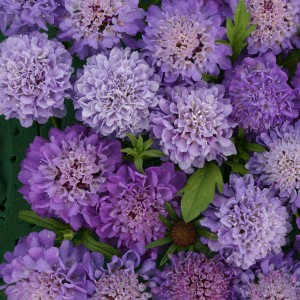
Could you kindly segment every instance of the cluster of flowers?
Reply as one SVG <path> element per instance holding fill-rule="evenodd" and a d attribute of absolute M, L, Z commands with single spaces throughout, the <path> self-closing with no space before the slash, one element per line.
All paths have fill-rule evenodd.
<path fill-rule="evenodd" d="M 299 48 L 300 4 L 298 0 L 246 0 L 245 4 L 256 27 L 247 39 L 248 47 L 233 65 L 230 59 L 232 52 L 230 45 L 219 41 L 226 38 L 225 18 L 233 16 L 238 0 L 162 0 L 160 5 L 153 5 L 146 9 L 140 8 L 138 0 L 1 0 L 0 5 L 0 29 L 7 38 L 0 44 L 0 113 L 8 119 L 17 118 L 24 128 L 36 122 L 43 124 L 51 118 L 66 116 L 65 98 L 72 99 L 78 123 L 63 129 L 51 128 L 48 139 L 37 136 L 29 146 L 18 176 L 22 186 L 19 191 L 39 216 L 55 218 L 68 224 L 76 231 L 86 228 L 93 231 L 100 240 L 118 249 L 123 254 L 108 261 L 100 254 L 66 240 L 57 245 L 54 232 L 46 230 L 21 238 L 13 251 L 5 254 L 5 262 L 0 265 L 0 277 L 8 300 L 60 299 L 91 300 L 117 299 L 198 300 L 267 299 L 300 300 L 300 235 L 291 242 L 289 234 L 296 223 L 300 226 L 297 210 L 300 206 L 300 100 L 300 63 L 294 75 L 277 65 L 276 55 L 289 53 L 293 48 Z M 178 193 L 186 184 L 188 176 L 209 161 L 215 161 L 220 165 L 237 152 L 233 137 L 238 128 L 243 129 L 249 141 L 256 141 L 265 147 L 265 151 L 252 154 L 246 165 L 250 174 L 243 176 L 231 173 L 222 193 L 216 193 L 213 201 L 196 221 L 186 224 L 180 219 L 180 197 Z M 128 135 L 148 134 L 155 140 L 154 146 L 163 152 L 163 162 L 145 169 L 144 173 L 139 172 L 133 163 L 125 160 L 121 150 Z M 148 245 L 165 237 L 178 248 L 164 267 L 157 263 L 163 254 L 161 246 L 150 250 Z M 168 221 L 169 207 L 178 214 L 180 220 L 173 224 Z M 84 62 L 83 69 L 73 70 L 75 56 Z M 224 79 L 221 84 L 203 81 L 204 77 Z M 47 32 L 51 26 L 57 30 L 56 38 L 50 39 Z M 210 251 L 206 255 L 197 250 L 197 245 Z M 200 232 L 204 231 L 214 235 L 213 240 Z"/>

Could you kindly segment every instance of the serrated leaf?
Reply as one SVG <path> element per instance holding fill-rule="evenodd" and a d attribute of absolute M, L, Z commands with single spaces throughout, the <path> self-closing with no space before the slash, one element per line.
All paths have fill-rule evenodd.
<path fill-rule="evenodd" d="M 249 151 L 254 152 L 265 152 L 266 150 L 266 148 L 261 145 L 260 145 L 256 143 L 250 143 L 246 142 L 245 144 L 245 148 Z"/>
<path fill-rule="evenodd" d="M 139 155 L 136 151 L 135 149 L 129 148 L 125 148 L 120 151 L 124 153 L 125 153 L 134 157 L 139 156 Z"/>
<path fill-rule="evenodd" d="M 147 158 L 156 157 L 160 157 L 164 155 L 163 152 L 160 151 L 155 149 L 148 149 L 150 150 L 143 151 L 141 154 L 142 157 L 149 157 Z"/>
<path fill-rule="evenodd" d="M 143 165 L 143 159 L 140 157 L 135 157 L 134 159 L 134 163 L 136 168 L 139 173 L 144 174 Z"/>
<path fill-rule="evenodd" d="M 183 195 L 181 202 L 181 208 L 184 221 L 187 223 L 199 216 L 201 212 L 205 210 L 212 201 L 215 194 L 216 186 L 221 193 L 223 190 L 223 183 L 222 174 L 218 166 L 217 166 L 212 162 L 208 162 L 202 169 L 198 169 L 188 180 L 186 186 L 182 189 Z"/>
<path fill-rule="evenodd" d="M 129 133 L 126 134 L 126 135 L 130 140 L 132 144 L 133 148 L 137 148 L 137 144 L 138 140 L 135 136 Z"/>
<path fill-rule="evenodd" d="M 177 214 L 170 204 L 166 201 L 165 201 L 164 205 L 168 213 L 168 214 L 173 221 L 175 222 L 179 221 L 179 218 Z"/>
<path fill-rule="evenodd" d="M 234 162 L 229 160 L 224 162 L 226 163 L 225 164 L 231 167 L 232 171 L 232 172 L 242 174 L 240 175 L 245 175 L 249 173 L 249 172 L 245 167 L 243 164 Z"/>
<path fill-rule="evenodd" d="M 164 238 L 157 240 L 147 245 L 146 244 L 146 249 L 150 249 L 165 245 L 171 243 L 172 241 L 171 237 L 164 237 Z"/>
<path fill-rule="evenodd" d="M 147 150 L 147 149 L 151 148 L 151 147 L 154 142 L 152 139 L 148 139 L 150 140 L 145 141 L 143 145 L 143 151 Z"/>
<path fill-rule="evenodd" d="M 162 266 L 168 261 L 169 257 L 169 255 L 175 252 L 177 248 L 178 247 L 174 244 L 172 244 L 166 252 L 161 261 L 159 266 L 161 267 Z"/>

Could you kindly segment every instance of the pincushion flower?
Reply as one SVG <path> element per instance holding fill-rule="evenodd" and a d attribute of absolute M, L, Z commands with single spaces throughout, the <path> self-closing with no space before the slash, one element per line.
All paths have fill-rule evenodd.
<path fill-rule="evenodd" d="M 205 218 L 201 221 L 201 225 L 205 226 L 218 235 L 217 241 L 209 240 L 207 242 L 212 251 L 220 251 L 220 254 L 225 258 L 226 262 L 234 266 L 246 269 L 250 267 L 260 260 L 266 257 L 269 252 L 279 253 L 282 247 L 286 242 L 286 236 L 290 229 L 289 215 L 286 207 L 282 205 L 281 199 L 274 196 L 271 190 L 267 189 L 260 189 L 255 185 L 252 175 L 247 175 L 243 177 L 239 177 L 235 175 L 231 175 L 230 184 L 225 186 L 223 195 L 217 194 L 214 199 L 212 205 L 204 212 Z"/>
<path fill-rule="evenodd" d="M 250 171 L 252 173 L 258 175 L 257 180 L 260 185 L 265 186 L 274 187 L 278 192 L 280 197 L 288 198 L 290 202 L 294 203 L 294 206 L 300 207 L 299 188 L 300 190 L 300 158 L 299 154 L 300 148 L 300 123 L 299 121 L 293 125 L 286 122 L 281 127 L 277 127 L 268 133 L 261 134 L 258 141 L 266 147 L 267 151 L 260 153 L 254 153 L 246 166 Z"/>
<path fill-rule="evenodd" d="M 64 11 L 63 7 L 62 0 L 29 0 L 31 1 L 23 0 L 2 0 L 0 4 L 0 30 L 6 35 L 10 35 L 30 32 L 34 30 L 45 29 L 43 30 L 48 30 L 47 23 L 51 25 L 56 25 L 59 18 L 63 15 Z"/>
<path fill-rule="evenodd" d="M 80 228 L 84 224 L 85 216 L 85 211 L 91 206 L 97 205 L 99 198 L 99 194 L 105 190 L 105 183 L 108 177 L 114 170 L 117 164 L 121 162 L 121 154 L 120 150 L 121 146 L 118 141 L 109 141 L 104 139 L 100 139 L 98 135 L 79 125 L 75 125 L 62 131 L 52 128 L 49 134 L 50 141 L 37 136 L 27 151 L 26 157 L 21 164 L 21 170 L 19 174 L 19 179 L 23 184 L 20 191 L 24 197 L 31 205 L 33 210 L 43 216 L 48 216 L 59 217 L 76 229 Z"/>
<path fill-rule="evenodd" d="M 158 293 L 162 298 L 160 299 L 177 300 L 218 300 L 231 299 L 232 291 L 231 281 L 234 276 L 233 270 L 225 264 L 221 258 L 217 256 L 212 259 L 207 258 L 204 254 L 200 253 L 186 252 L 188 253 L 181 252 L 176 255 L 171 255 L 170 257 L 171 263 L 165 267 L 161 275 L 162 282 L 159 289 L 157 289 Z"/>
<path fill-rule="evenodd" d="M 182 79 L 200 81 L 203 74 L 219 75 L 219 68 L 226 70 L 231 68 L 231 63 L 227 55 L 231 55 L 231 49 L 228 45 L 220 44 L 216 44 L 216 40 L 221 40 L 224 36 L 226 32 L 225 28 L 221 26 L 222 19 L 218 12 L 218 5 L 212 1 L 208 1 L 180 0 L 163 0 L 161 8 L 153 5 L 147 11 L 147 25 L 143 39 L 146 44 L 144 48 L 146 55 L 150 57 L 152 64 L 157 66 L 164 75 L 167 82 L 173 82 L 180 76 Z"/>
<path fill-rule="evenodd" d="M 125 137 L 127 132 L 135 135 L 145 130 L 149 130 L 149 109 L 156 106 L 158 101 L 155 95 L 159 87 L 160 79 L 154 75 L 154 69 L 148 66 L 144 59 L 142 59 L 138 52 L 131 52 L 129 48 L 123 49 L 113 48 L 108 57 L 102 54 L 89 58 L 85 67 L 82 75 L 75 84 L 76 99 L 75 100 L 75 106 L 78 110 L 77 117 L 86 124 L 105 136 L 115 133 L 117 137 Z"/>
<path fill-rule="evenodd" d="M 180 168 L 189 174 L 193 171 L 193 167 L 202 168 L 206 161 L 216 160 L 220 162 L 225 157 L 236 153 L 235 145 L 230 140 L 235 125 L 228 117 L 232 111 L 232 107 L 229 99 L 224 97 L 224 87 L 220 85 L 214 85 L 210 86 L 203 82 L 195 85 L 187 87 L 183 86 L 167 87 L 160 99 L 159 106 L 159 110 L 152 111 L 150 119 L 152 124 L 153 134 L 159 139 L 162 150 L 174 163 L 178 163 Z"/>
<path fill-rule="evenodd" d="M 258 264 L 239 275 L 240 281 L 236 286 L 236 293 L 239 299 L 244 300 L 248 299 L 255 300 L 267 299 L 292 300 L 296 300 L 300 298 L 300 262 L 294 261 L 292 252 L 285 255 L 281 253 L 277 255 L 270 255 Z"/>
<path fill-rule="evenodd" d="M 130 300 L 141 299 L 153 299 L 152 297 L 151 288 L 156 286 L 158 272 L 155 267 L 155 262 L 149 258 L 142 263 L 140 257 L 136 251 L 127 251 L 121 258 L 114 256 L 111 261 L 105 265 L 101 254 L 93 253 L 88 257 L 87 264 L 94 267 L 90 270 L 90 276 L 94 279 L 95 288 L 94 293 L 91 298 L 92 300 L 115 299 L 126 299 Z"/>
<path fill-rule="evenodd" d="M 295 98 L 295 93 L 288 83 L 288 76 L 276 63 L 276 57 L 273 53 L 268 53 L 263 56 L 255 58 L 246 57 L 240 64 L 236 66 L 234 70 L 228 72 L 225 81 L 228 86 L 228 94 L 232 101 L 233 109 L 233 116 L 243 129 L 256 133 L 256 134 L 270 130 L 275 126 L 283 124 L 285 121 L 292 120 L 298 116 L 299 112 Z"/>
<path fill-rule="evenodd" d="M 64 17 L 59 26 L 62 31 L 59 37 L 65 40 L 73 39 L 74 41 L 70 51 L 77 54 L 82 59 L 90 55 L 98 53 L 102 50 L 109 49 L 121 45 L 121 41 L 126 41 L 130 36 L 134 36 L 139 32 L 143 30 L 144 25 L 142 20 L 144 17 L 144 10 L 138 7 L 139 0 L 65 0 L 65 8 L 67 12 Z"/>
<path fill-rule="evenodd" d="M 38 32 L 34 32 L 27 35 L 11 36 L 0 44 L 0 114 L 5 115 L 7 119 L 14 118 L 18 118 L 23 127 L 27 127 L 31 126 L 33 121 L 45 124 L 50 116 L 62 117 L 65 113 L 64 104 L 64 99 L 67 95 L 67 91 L 71 86 L 69 80 L 73 70 L 71 66 L 72 62 L 72 57 L 60 42 L 53 40 L 48 40 L 47 35 Z"/>
<path fill-rule="evenodd" d="M 101 198 L 97 206 L 97 214 L 91 214 L 92 225 L 96 228 L 97 234 L 104 240 L 116 241 L 118 247 L 133 249 L 142 255 L 145 251 L 145 245 L 163 237 L 166 229 L 159 219 L 159 215 L 166 216 L 167 212 L 164 205 L 165 201 L 169 202 L 174 207 L 179 207 L 175 197 L 177 192 L 185 185 L 186 177 L 184 173 L 180 171 L 175 171 L 175 166 L 171 163 L 165 163 L 158 167 L 150 167 L 145 170 L 145 175 L 139 173 L 131 167 L 124 166 L 119 169 L 116 174 L 109 176 L 107 184 L 108 193 Z"/>
<path fill-rule="evenodd" d="M 44 230 L 38 233 L 34 232 L 19 240 L 17 245 L 12 253 L 8 252 L 5 255 L 6 262 L 0 265 L 0 276 L 6 285 L 5 292 L 8 300 L 36 300 L 40 299 L 59 300 L 65 299 L 82 300 L 87 299 L 94 289 L 93 283 L 89 278 L 86 270 L 87 266 L 83 262 L 83 257 L 88 251 L 84 248 L 80 246 L 75 247 L 68 241 L 64 241 L 60 247 L 55 247 L 55 234 L 49 230 Z"/>

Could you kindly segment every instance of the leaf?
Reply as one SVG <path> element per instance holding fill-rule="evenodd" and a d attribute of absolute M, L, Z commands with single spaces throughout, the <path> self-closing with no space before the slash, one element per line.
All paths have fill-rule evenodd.
<path fill-rule="evenodd" d="M 120 151 L 124 153 L 125 153 L 134 157 L 140 156 L 139 155 L 136 151 L 135 149 L 129 148 L 125 148 Z"/>
<path fill-rule="evenodd" d="M 245 167 L 243 164 L 234 162 L 229 160 L 224 162 L 226 163 L 225 164 L 231 167 L 232 168 L 232 172 L 242 174 L 240 175 L 245 175 L 249 173 L 249 172 Z"/>
<path fill-rule="evenodd" d="M 223 181 L 222 174 L 218 166 L 212 162 L 208 162 L 202 169 L 198 169 L 194 174 L 192 174 L 188 180 L 187 185 L 182 189 L 183 195 L 181 202 L 181 208 L 184 221 L 187 223 L 199 216 L 201 212 L 205 210 L 212 201 L 215 194 L 216 186 L 221 193 L 223 190 Z"/>
<path fill-rule="evenodd" d="M 169 229 L 173 228 L 172 227 L 172 225 L 170 221 L 166 218 L 161 215 L 159 215 L 159 218 L 162 223 Z"/>
<path fill-rule="evenodd" d="M 140 157 L 135 157 L 134 160 L 135 166 L 138 172 L 142 174 L 144 174 L 143 165 L 143 159 Z"/>
<path fill-rule="evenodd" d="M 133 146 L 133 148 L 137 148 L 137 144 L 138 140 L 136 137 L 129 133 L 126 134 L 127 136 L 130 140 Z"/>
<path fill-rule="evenodd" d="M 216 234 L 211 232 L 204 229 L 198 228 L 197 231 L 198 235 L 201 236 L 205 237 L 212 240 L 217 240 L 218 238 Z"/>
<path fill-rule="evenodd" d="M 151 148 L 152 145 L 154 141 L 152 139 L 148 139 L 150 140 L 145 141 L 143 145 L 143 151 L 147 150 L 147 149 Z"/>
<path fill-rule="evenodd" d="M 256 25 L 249 26 L 250 19 L 251 17 L 247 10 L 244 0 L 241 0 L 238 4 L 235 11 L 234 16 L 234 22 L 228 17 L 226 23 L 227 32 L 227 36 L 231 47 L 233 52 L 232 57 L 232 61 L 235 61 L 241 52 L 246 46 L 247 42 L 245 41 L 256 28 Z"/>
<path fill-rule="evenodd" d="M 249 160 L 250 158 L 249 154 L 247 153 L 248 152 L 242 151 L 238 153 L 237 156 L 242 159 L 245 160 Z"/>
<path fill-rule="evenodd" d="M 207 256 L 209 257 L 213 256 L 210 254 L 212 253 L 210 249 L 206 246 L 202 244 L 198 239 L 194 246 L 197 251 L 198 249 L 198 251 L 203 253 Z"/>
<path fill-rule="evenodd" d="M 206 74 L 202 74 L 202 80 L 209 82 L 218 82 L 219 78 L 219 77 Z"/>
<path fill-rule="evenodd" d="M 150 249 L 161 246 L 165 245 L 172 242 L 172 241 L 171 237 L 164 237 L 164 238 L 157 240 L 147 245 L 146 244 L 146 249 Z"/>
<path fill-rule="evenodd" d="M 300 51 L 299 49 L 295 49 L 293 50 L 287 54 L 285 54 L 285 53 L 278 56 L 277 57 L 277 64 L 287 69 L 289 74 L 289 78 L 292 79 L 295 73 L 297 68 L 298 62 L 300 62 Z"/>
<path fill-rule="evenodd" d="M 159 265 L 160 267 L 164 265 L 168 260 L 169 259 L 169 255 L 175 252 L 177 248 L 178 247 L 174 244 L 172 244 L 166 252 L 161 261 Z"/>
<path fill-rule="evenodd" d="M 177 214 L 170 204 L 166 201 L 165 201 L 164 205 L 171 219 L 175 222 L 179 221 L 179 218 Z"/>
<path fill-rule="evenodd" d="M 158 4 L 161 1 L 159 0 L 140 0 L 139 3 L 139 7 L 140 7 L 146 10 L 152 5 Z"/>
<path fill-rule="evenodd" d="M 137 143 L 135 147 L 137 151 L 139 154 L 142 153 L 143 149 L 143 139 L 141 135 L 139 135 L 139 139 L 138 137 Z"/>
<path fill-rule="evenodd" d="M 260 145 L 256 143 L 250 143 L 246 142 L 245 144 L 245 148 L 249 151 L 254 152 L 265 152 L 266 150 L 266 148 L 261 145 Z"/>
<path fill-rule="evenodd" d="M 141 156 L 150 158 L 151 157 L 160 157 L 164 155 L 164 153 L 158 150 L 154 149 L 148 149 L 150 150 L 143 151 L 141 154 Z"/>

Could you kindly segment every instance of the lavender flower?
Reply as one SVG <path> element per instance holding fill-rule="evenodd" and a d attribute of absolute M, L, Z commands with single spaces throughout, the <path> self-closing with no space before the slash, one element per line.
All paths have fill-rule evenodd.
<path fill-rule="evenodd" d="M 276 63 L 276 58 L 274 54 L 268 53 L 261 57 L 255 58 L 246 57 L 241 64 L 237 65 L 234 71 L 228 71 L 225 82 L 228 86 L 229 97 L 231 98 L 233 107 L 233 115 L 236 121 L 247 131 L 251 131 L 255 133 L 259 133 L 267 131 L 277 125 L 281 125 L 288 120 L 292 120 L 299 115 L 299 110 L 296 106 L 295 93 L 292 88 L 287 84 L 288 76 Z"/>
<path fill-rule="evenodd" d="M 296 300 L 300 298 L 300 263 L 294 261 L 292 253 L 291 252 L 284 256 L 282 253 L 275 255 L 268 255 L 263 261 L 239 275 L 240 281 L 236 287 L 236 292 L 238 299 L 249 299 L 254 300 L 269 299 Z M 259 280 L 256 282 L 255 278 Z"/>
<path fill-rule="evenodd" d="M 205 161 L 218 160 L 220 163 L 224 157 L 237 153 L 235 147 L 231 141 L 232 131 L 235 125 L 228 117 L 232 110 L 229 99 L 224 98 L 224 87 L 220 85 L 214 85 L 210 86 L 201 82 L 194 86 L 187 87 L 183 86 L 167 87 L 164 91 L 164 95 L 161 96 L 159 104 L 160 110 L 153 111 L 150 117 L 153 127 L 152 129 L 155 136 L 159 139 L 162 150 L 174 163 L 178 163 L 181 169 L 188 173 L 192 172 L 194 167 L 200 168 L 204 166 Z"/>
<path fill-rule="evenodd" d="M 258 175 L 257 180 L 260 185 L 265 186 L 274 187 L 278 192 L 280 197 L 289 198 L 290 202 L 294 203 L 294 206 L 300 207 L 300 199 L 299 195 L 300 183 L 300 158 L 299 154 L 300 148 L 300 122 L 298 121 L 294 126 L 286 122 L 281 127 L 277 127 L 269 133 L 262 133 L 257 140 L 267 148 L 267 151 L 260 153 L 254 153 L 253 156 L 246 165 L 250 172 Z"/>
<path fill-rule="evenodd" d="M 107 195 L 103 196 L 97 206 L 98 211 L 97 215 L 91 214 L 93 223 L 92 224 L 96 229 L 97 234 L 104 240 L 116 241 L 118 247 L 124 247 L 135 250 L 140 254 L 145 253 L 145 245 L 163 237 L 166 229 L 159 219 L 159 215 L 168 216 L 164 204 L 167 200 L 172 206 L 177 207 L 177 202 L 174 198 L 177 192 L 185 185 L 186 177 L 184 173 L 180 171 L 175 171 L 173 163 L 165 163 L 159 167 L 151 167 L 145 170 L 145 175 L 139 173 L 132 168 L 124 166 L 120 168 L 116 174 L 108 177 L 107 187 L 108 191 Z"/>
<path fill-rule="evenodd" d="M 117 137 L 123 138 L 129 132 L 135 135 L 145 130 L 149 131 L 149 109 L 157 105 L 158 101 L 155 94 L 159 87 L 160 80 L 154 76 L 154 69 L 150 68 L 146 62 L 141 58 L 138 52 L 131 52 L 129 48 L 124 49 L 113 48 L 108 57 L 101 54 L 89 58 L 85 67 L 83 74 L 76 83 L 75 88 L 76 94 L 75 107 L 79 109 L 77 114 L 77 118 L 93 128 L 98 132 L 105 136 L 115 132 Z"/>
<path fill-rule="evenodd" d="M 22 35 L 10 37 L 0 44 L 0 114 L 4 114 L 7 119 L 14 118 L 18 118 L 22 126 L 27 127 L 31 126 L 34 119 L 40 123 L 45 123 L 50 116 L 62 117 L 65 113 L 64 104 L 67 89 L 71 87 L 69 80 L 73 70 L 71 66 L 72 62 L 71 56 L 61 43 L 55 40 L 48 40 L 46 34 L 42 34 L 38 32 L 34 32 L 28 35 Z"/>
<path fill-rule="evenodd" d="M 63 299 L 68 299 L 81 300 L 88 299 L 88 295 L 92 294 L 94 287 L 93 283 L 88 279 L 87 268 L 86 264 L 83 264 L 83 258 L 87 251 L 82 246 L 73 247 L 69 241 L 64 241 L 59 248 L 54 246 L 55 238 L 55 234 L 49 230 L 44 230 L 38 233 L 34 232 L 25 237 L 20 240 L 12 253 L 6 253 L 5 256 L 6 261 L 0 267 L 0 277 L 2 277 L 6 285 L 5 293 L 8 300 Z"/>
<path fill-rule="evenodd" d="M 283 206 L 280 199 L 274 196 L 271 190 L 267 189 L 260 189 L 255 185 L 252 175 L 247 175 L 243 177 L 232 175 L 230 179 L 230 184 L 225 187 L 223 196 L 219 194 L 215 196 L 213 203 L 204 213 L 205 217 L 200 224 L 207 227 L 218 235 L 218 241 L 206 240 L 212 251 L 220 251 L 220 254 L 225 258 L 226 262 L 242 269 L 246 269 L 265 257 L 271 251 L 278 253 L 286 241 L 286 235 L 290 229 L 290 225 L 288 221 L 289 215 L 285 206 Z"/>
<path fill-rule="evenodd" d="M 150 289 L 156 286 L 157 276 L 158 272 L 155 268 L 155 262 L 150 259 L 147 260 L 142 263 L 139 255 L 134 251 L 127 251 L 121 258 L 114 256 L 111 261 L 105 267 L 102 255 L 93 252 L 86 261 L 87 265 L 93 266 L 89 273 L 93 279 L 96 287 L 91 299 L 93 300 L 114 299 L 152 299 L 152 294 Z"/>
<path fill-rule="evenodd" d="M 80 58 L 85 58 L 90 55 L 96 54 L 105 49 L 111 49 L 116 45 L 120 45 L 121 40 L 126 42 L 130 36 L 134 36 L 143 29 L 144 25 L 142 20 L 144 16 L 144 10 L 138 7 L 138 0 L 65 0 L 65 8 L 67 13 L 59 26 L 62 31 L 59 37 L 65 40 L 74 39 L 73 45 L 70 49 L 71 53 L 77 53 Z"/>
<path fill-rule="evenodd" d="M 120 142 L 116 141 L 111 142 L 100 138 L 83 127 L 79 125 L 66 128 L 64 132 L 52 128 L 49 133 L 50 141 L 37 136 L 27 151 L 26 157 L 21 164 L 21 170 L 19 174 L 19 179 L 23 184 L 20 191 L 26 200 L 32 205 L 32 209 L 42 216 L 48 216 L 59 217 L 76 229 L 80 228 L 84 223 L 86 210 L 91 206 L 98 205 L 99 199 L 99 194 L 105 190 L 105 183 L 108 177 L 114 170 L 117 164 L 121 162 Z"/>
<path fill-rule="evenodd" d="M 234 276 L 233 270 L 226 265 L 218 255 L 212 259 L 206 258 L 204 254 L 200 253 L 186 252 L 188 253 L 181 252 L 176 255 L 170 255 L 171 265 L 167 265 L 164 269 L 161 275 L 162 279 L 162 283 L 159 290 L 157 290 L 162 299 L 175 300 L 218 300 L 231 299 L 232 292 L 231 281 Z"/>
<path fill-rule="evenodd" d="M 64 12 L 62 4 L 62 0 L 17 0 L 2 0 L 0 4 L 0 30 L 6 35 L 10 35 L 24 33 L 40 29 L 48 30 L 47 27 L 47 23 L 53 25 L 57 25 L 57 20 L 61 17 Z"/>
<path fill-rule="evenodd" d="M 201 80 L 202 74 L 206 74 L 219 75 L 219 67 L 225 70 L 231 68 L 230 59 L 226 56 L 231 54 L 231 48 L 223 44 L 215 44 L 216 40 L 222 39 L 225 35 L 226 29 L 221 27 L 222 19 L 218 14 L 218 5 L 212 1 L 208 1 L 182 0 L 163 0 L 161 9 L 157 6 L 152 6 L 148 9 L 147 16 L 148 25 L 145 29 L 145 35 L 142 37 L 147 46 L 144 47 L 146 55 L 151 57 L 152 63 L 156 65 L 165 76 L 165 81 L 169 82 L 173 82 L 180 76 L 189 81 L 192 79 L 196 81 Z"/>

